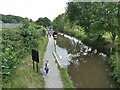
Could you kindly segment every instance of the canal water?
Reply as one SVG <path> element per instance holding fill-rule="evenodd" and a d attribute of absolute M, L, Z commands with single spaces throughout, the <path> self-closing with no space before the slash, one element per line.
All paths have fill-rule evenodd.
<path fill-rule="evenodd" d="M 103 52 L 98 52 L 97 49 L 95 49 L 93 50 L 92 48 L 85 45 L 80 41 L 74 38 L 67 35 L 58 35 L 58 37 L 56 41 L 56 52 L 57 52 L 59 56 L 62 61 L 62 64 L 67 67 L 69 74 L 71 77 L 74 84 L 76 88 L 115 88 L 116 86 L 116 85 L 111 76 L 111 70 L 108 64 L 107 63 L 107 55 L 102 53 Z"/>

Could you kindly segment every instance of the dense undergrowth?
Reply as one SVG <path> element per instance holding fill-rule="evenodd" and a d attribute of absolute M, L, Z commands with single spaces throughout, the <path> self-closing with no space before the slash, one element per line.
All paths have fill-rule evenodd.
<path fill-rule="evenodd" d="M 18 27 L 14 29 L 3 28 L 2 31 L 2 43 L 0 47 L 2 51 L 1 56 L 2 54 L 1 62 L 2 60 L 1 69 L 2 67 L 2 71 L 0 72 L 2 76 L 2 79 L 3 83 L 7 82 L 17 68 L 24 59 L 23 58 L 30 54 L 31 56 L 31 49 L 38 49 L 41 43 L 42 44 L 44 43 L 40 41 L 42 40 L 43 42 L 43 38 L 45 35 L 45 31 L 44 33 L 45 28 L 44 27 L 40 27 L 38 30 L 37 26 L 34 23 L 30 22 L 27 20 L 25 21 L 24 22 L 23 26 Z"/>

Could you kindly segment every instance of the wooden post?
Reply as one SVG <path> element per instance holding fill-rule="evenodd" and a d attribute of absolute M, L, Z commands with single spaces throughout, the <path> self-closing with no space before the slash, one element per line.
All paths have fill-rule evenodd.
<path fill-rule="evenodd" d="M 34 65 L 34 60 L 33 63 L 33 70 L 35 70 Z"/>
<path fill-rule="evenodd" d="M 38 63 L 36 61 L 36 68 L 38 74 Z"/>

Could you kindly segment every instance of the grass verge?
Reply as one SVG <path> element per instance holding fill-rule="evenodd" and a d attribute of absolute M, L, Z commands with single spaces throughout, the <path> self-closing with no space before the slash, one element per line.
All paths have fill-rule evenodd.
<path fill-rule="evenodd" d="M 44 67 L 43 66 L 43 61 L 44 53 L 45 53 L 48 42 L 48 39 L 46 37 L 42 37 L 40 43 L 39 48 L 38 46 L 39 54 L 40 64 L 40 68 Z"/>
<path fill-rule="evenodd" d="M 63 83 L 63 87 L 66 88 L 74 88 L 73 81 L 71 79 L 71 77 L 70 77 L 66 68 L 61 68 L 59 64 L 58 63 L 56 56 L 53 54 L 54 58 L 55 58 L 55 62 L 58 64 L 58 68 L 60 72 L 61 78 Z M 57 53 L 56 52 L 56 54 L 57 54 Z"/>
<path fill-rule="evenodd" d="M 31 54 L 30 54 L 28 55 L 22 59 L 20 64 L 18 65 L 16 69 L 13 73 L 5 83 L 2 83 L 2 87 L 5 88 L 44 88 L 45 86 L 44 79 L 41 73 L 40 74 L 40 69 L 38 73 L 37 74 L 36 69 L 34 72 L 31 58 Z M 40 39 L 39 53 L 40 61 L 39 66 L 39 70 L 41 66 L 42 68 L 41 64 L 42 66 L 44 53 L 45 52 L 48 40 L 47 39 L 47 38 L 42 37 L 41 41 Z"/>
<path fill-rule="evenodd" d="M 71 79 L 71 77 L 70 77 L 66 68 L 60 68 L 59 66 L 59 69 L 61 76 L 63 82 L 64 88 L 75 88 Z"/>

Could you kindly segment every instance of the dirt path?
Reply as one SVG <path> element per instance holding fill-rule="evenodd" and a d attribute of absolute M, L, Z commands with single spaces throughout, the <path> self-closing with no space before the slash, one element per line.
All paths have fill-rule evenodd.
<path fill-rule="evenodd" d="M 54 49 L 54 40 L 53 37 L 49 38 L 49 40 L 46 51 L 44 57 L 44 62 L 45 62 L 47 58 L 49 62 L 49 68 L 50 68 L 48 76 L 44 76 L 45 82 L 45 88 L 63 88 L 63 84 L 60 76 L 60 71 L 59 73 L 57 62 L 56 64 L 55 59 L 52 53 Z"/>

